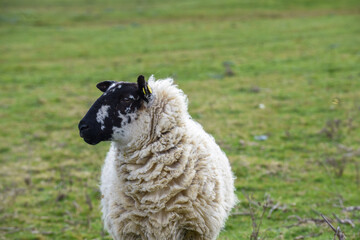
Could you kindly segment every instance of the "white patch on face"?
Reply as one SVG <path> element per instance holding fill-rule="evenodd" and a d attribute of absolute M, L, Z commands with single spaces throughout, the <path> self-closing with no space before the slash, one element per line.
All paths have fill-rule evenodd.
<path fill-rule="evenodd" d="M 137 114 L 135 113 L 123 114 L 119 111 L 118 112 L 118 116 L 121 120 L 122 118 L 122 126 L 128 124 L 128 119 L 130 116 L 131 121 L 132 121 L 136 118 Z M 126 111 L 128 108 L 130 112 L 130 107 L 127 107 L 125 111 Z"/>
<path fill-rule="evenodd" d="M 119 110 L 118 112 L 118 116 L 122 121 L 122 126 L 126 125 L 127 123 L 127 116 L 129 115 L 123 115 Z"/>
<path fill-rule="evenodd" d="M 112 135 L 112 139 L 116 139 L 117 140 L 122 138 L 123 136 L 124 138 L 124 130 L 121 128 L 117 127 L 113 127 L 112 129 L 113 133 Z"/>
<path fill-rule="evenodd" d="M 135 119 L 137 115 L 136 113 L 125 114 L 121 114 L 120 110 L 119 112 L 118 110 L 118 119 L 119 117 L 122 121 L 121 122 L 121 127 L 112 127 L 112 132 L 113 130 L 112 136 L 112 140 L 123 140 L 127 138 L 128 136 L 125 134 L 129 134 L 129 129 L 131 129 L 131 124 Z M 131 123 L 129 124 L 128 122 L 129 118 L 131 119 Z"/>
<path fill-rule="evenodd" d="M 104 122 L 105 118 L 109 116 L 108 111 L 108 109 L 111 107 L 108 105 L 104 105 L 98 110 L 97 114 L 96 119 L 97 122 L 101 124 L 101 130 L 105 129 Z"/>

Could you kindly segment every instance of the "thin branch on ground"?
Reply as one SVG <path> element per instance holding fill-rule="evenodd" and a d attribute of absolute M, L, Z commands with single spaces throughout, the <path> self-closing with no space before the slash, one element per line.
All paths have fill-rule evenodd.
<path fill-rule="evenodd" d="M 307 235 L 301 235 L 294 238 L 294 240 L 298 240 L 312 238 L 317 237 L 321 235 L 321 233 L 311 233 Z"/>
<path fill-rule="evenodd" d="M 352 226 L 354 229 L 355 225 L 352 221 L 351 219 L 340 219 L 334 212 L 333 215 L 339 223 L 344 224 L 348 224 Z"/>
<path fill-rule="evenodd" d="M 341 231 L 340 227 L 335 228 L 326 217 L 322 214 L 320 214 L 321 216 L 334 232 L 335 233 L 334 236 L 334 240 L 336 239 L 336 237 L 340 240 L 344 240 L 346 239 L 345 234 Z"/>
<path fill-rule="evenodd" d="M 249 212 L 234 212 L 230 214 L 232 215 L 230 216 L 248 216 L 252 214 Z"/>
<path fill-rule="evenodd" d="M 267 198 L 263 204 L 260 203 L 253 200 L 252 197 L 245 193 L 245 191 L 241 191 L 243 192 L 243 194 L 248 201 L 249 203 L 249 207 L 250 215 L 252 223 L 252 232 L 250 238 L 250 240 L 258 240 L 259 238 L 259 234 L 262 223 L 266 210 L 268 207 L 269 197 L 267 197 Z M 256 214 L 254 209 L 252 205 L 254 205 L 258 207 L 258 208 L 262 207 L 262 212 L 260 216 L 261 217 L 256 218 Z"/>
<path fill-rule="evenodd" d="M 297 222 L 293 224 L 286 226 L 283 227 L 287 228 L 291 228 L 296 226 L 300 226 L 301 224 L 314 223 L 317 225 L 319 225 L 325 222 L 323 219 L 309 218 L 301 218 L 300 216 L 294 215 L 292 215 L 287 218 L 293 218 L 297 219 Z"/>
<path fill-rule="evenodd" d="M 343 211 L 360 211 L 360 206 L 351 206 L 343 208 Z"/>
<path fill-rule="evenodd" d="M 276 210 L 282 210 L 283 212 L 287 210 L 287 206 L 286 204 L 282 205 L 281 206 L 280 202 L 277 203 L 271 207 L 271 209 L 269 211 L 267 218 L 270 218 L 272 213 Z"/>

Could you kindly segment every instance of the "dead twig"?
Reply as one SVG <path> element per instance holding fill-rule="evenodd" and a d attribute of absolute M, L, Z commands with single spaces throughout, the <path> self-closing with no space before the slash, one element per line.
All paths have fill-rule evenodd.
<path fill-rule="evenodd" d="M 276 210 L 280 210 L 284 211 L 287 210 L 287 205 L 281 205 L 279 201 L 278 203 L 277 203 L 271 207 L 271 209 L 269 211 L 267 218 L 270 218 L 272 213 Z"/>
<path fill-rule="evenodd" d="M 321 233 L 311 233 L 307 235 L 301 235 L 294 238 L 294 240 L 298 240 L 312 238 L 317 237 L 321 235 Z"/>
<path fill-rule="evenodd" d="M 243 194 L 248 201 L 249 203 L 249 207 L 250 215 L 252 223 L 252 230 L 253 228 L 250 238 L 250 240 L 258 240 L 259 238 L 259 234 L 262 223 L 263 218 L 268 207 L 269 197 L 264 201 L 266 202 L 262 204 L 253 200 L 252 198 L 243 191 Z M 257 208 L 262 207 L 262 212 L 260 216 L 257 219 L 255 211 L 252 205 L 259 207 Z"/>
<path fill-rule="evenodd" d="M 292 224 L 287 226 L 283 226 L 286 228 L 290 228 L 301 225 L 301 224 L 314 223 L 317 225 L 324 223 L 325 221 L 321 219 L 311 218 L 301 218 L 300 216 L 294 215 L 292 215 L 287 218 L 295 218 L 297 219 L 297 223 Z"/>
<path fill-rule="evenodd" d="M 352 226 L 354 229 L 355 225 L 352 221 L 351 219 L 340 219 L 334 212 L 333 215 L 339 223 L 344 224 L 348 224 Z"/>
<path fill-rule="evenodd" d="M 335 233 L 334 238 L 334 240 L 335 240 L 337 236 L 339 240 L 344 240 L 346 239 L 345 234 L 341 231 L 340 227 L 335 228 L 326 217 L 322 214 L 320 214 L 321 216 L 334 232 Z"/>
<path fill-rule="evenodd" d="M 232 215 L 230 216 L 248 216 L 252 214 L 249 212 L 234 212 L 230 214 Z"/>
<path fill-rule="evenodd" d="M 350 211 L 348 212 L 353 211 L 360 211 L 360 206 L 351 206 L 343 208 L 343 211 Z"/>
<path fill-rule="evenodd" d="M 323 214 L 320 214 L 321 216 L 325 221 L 332 229 L 335 233 L 336 231 L 336 229 L 335 228 Z"/>

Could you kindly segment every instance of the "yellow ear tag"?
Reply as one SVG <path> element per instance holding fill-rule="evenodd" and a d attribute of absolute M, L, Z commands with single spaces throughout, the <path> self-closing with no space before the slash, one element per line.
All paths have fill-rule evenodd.
<path fill-rule="evenodd" d="M 147 85 L 148 91 L 149 89 L 150 94 L 152 94 L 152 91 L 149 85 Z"/>
<path fill-rule="evenodd" d="M 146 95 L 145 88 L 141 89 L 143 90 L 144 95 Z"/>

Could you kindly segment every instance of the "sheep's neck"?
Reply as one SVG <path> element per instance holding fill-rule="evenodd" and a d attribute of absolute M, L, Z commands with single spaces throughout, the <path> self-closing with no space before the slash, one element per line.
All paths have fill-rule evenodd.
<path fill-rule="evenodd" d="M 124 187 L 125 194 L 133 199 L 140 206 L 147 207 L 149 211 L 155 212 L 163 209 L 168 201 L 178 193 L 188 188 L 195 174 L 186 170 L 193 169 L 194 160 L 190 157 L 192 145 L 186 143 L 186 138 L 183 132 L 182 128 L 174 128 L 169 132 L 150 144 L 136 151 L 121 151 L 122 149 L 118 149 L 117 154 L 116 168 L 118 176 Z"/>

